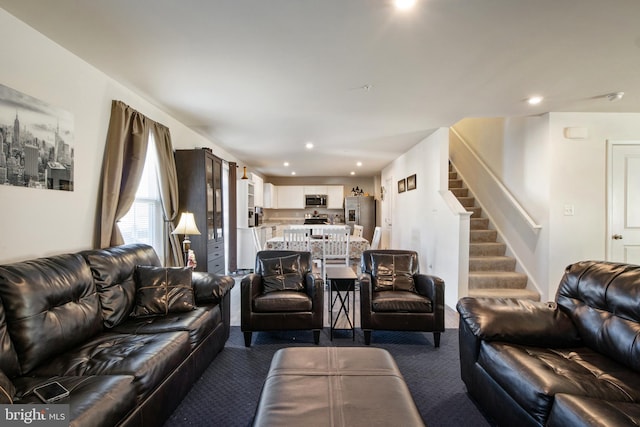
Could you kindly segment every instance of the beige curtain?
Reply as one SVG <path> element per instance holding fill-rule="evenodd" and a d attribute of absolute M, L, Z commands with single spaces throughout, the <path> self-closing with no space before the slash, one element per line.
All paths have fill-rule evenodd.
<path fill-rule="evenodd" d="M 179 203 L 177 175 L 170 133 L 168 128 L 158 123 L 153 123 L 151 128 L 154 135 L 158 158 L 159 185 L 165 222 L 165 240 L 164 244 L 166 249 L 165 262 L 167 266 L 179 266 L 184 265 L 184 260 L 180 243 L 178 236 L 171 234 L 174 230 L 174 221 L 178 214 Z"/>
<path fill-rule="evenodd" d="M 151 120 L 120 101 L 113 100 L 112 105 L 111 117 L 109 125 L 103 168 L 102 206 L 100 224 L 100 248 L 123 244 L 124 242 L 116 222 L 129 211 L 133 204 L 144 166 L 149 137 L 149 132 L 153 132 L 158 161 L 158 179 L 165 223 L 165 264 L 172 266 L 184 264 L 178 237 L 171 234 L 174 228 L 173 221 L 177 217 L 179 207 L 177 177 L 170 133 L 168 128 Z"/>
<path fill-rule="evenodd" d="M 148 142 L 148 129 L 145 117 L 122 102 L 112 100 L 111 116 L 108 131 L 103 166 L 102 196 L 100 226 L 100 248 L 123 244 L 123 239 L 116 222 L 127 213 L 133 203 L 143 170 Z"/>

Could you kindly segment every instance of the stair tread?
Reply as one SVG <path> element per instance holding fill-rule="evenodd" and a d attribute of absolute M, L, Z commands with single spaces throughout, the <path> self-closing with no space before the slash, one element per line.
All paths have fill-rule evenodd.
<path fill-rule="evenodd" d="M 473 272 L 469 272 L 469 277 L 473 276 L 477 277 L 481 277 L 498 276 L 502 278 L 507 277 L 512 277 L 516 278 L 529 277 L 525 274 L 513 271 L 475 271 Z"/>

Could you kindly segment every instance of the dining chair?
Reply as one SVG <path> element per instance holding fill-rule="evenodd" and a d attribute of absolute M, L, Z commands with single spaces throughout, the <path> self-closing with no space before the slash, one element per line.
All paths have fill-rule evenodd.
<path fill-rule="evenodd" d="M 326 284 L 326 269 L 328 263 L 344 263 L 345 266 L 349 266 L 350 240 L 350 232 L 349 228 L 345 227 L 343 228 L 331 228 L 323 230 L 323 236 L 322 240 L 323 246 L 322 271 L 323 278 Z"/>
<path fill-rule="evenodd" d="M 363 233 L 364 227 L 360 225 L 354 225 L 353 228 L 353 237 L 362 237 L 363 235 Z"/>
<path fill-rule="evenodd" d="M 379 249 L 381 238 L 381 228 L 380 226 L 376 226 L 374 230 L 374 232 L 370 246 L 371 250 L 375 249 Z"/>
<path fill-rule="evenodd" d="M 309 232 L 308 228 L 289 228 L 283 230 L 283 237 L 284 245 L 286 250 L 295 251 L 310 251 Z"/>

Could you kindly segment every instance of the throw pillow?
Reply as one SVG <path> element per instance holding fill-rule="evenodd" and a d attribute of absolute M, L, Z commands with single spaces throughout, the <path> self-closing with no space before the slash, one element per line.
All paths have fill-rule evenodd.
<path fill-rule="evenodd" d="M 304 291 L 303 275 L 301 270 L 299 254 L 283 257 L 264 259 L 260 259 L 260 266 L 263 277 L 263 293 L 286 290 L 299 291 Z"/>
<path fill-rule="evenodd" d="M 132 317 L 139 317 L 159 315 L 165 315 L 169 313 L 184 312 L 195 309 L 194 293 L 192 286 L 192 272 L 190 268 L 184 267 L 174 267 L 170 268 L 150 266 L 137 266 L 135 275 L 136 281 L 136 302 L 132 313 Z"/>
<path fill-rule="evenodd" d="M 375 254 L 373 259 L 372 268 L 372 275 L 374 278 L 374 291 L 405 291 L 416 292 L 412 271 L 413 271 L 413 256 L 409 254 L 398 255 L 392 254 Z"/>
<path fill-rule="evenodd" d="M 16 391 L 15 387 L 8 377 L 6 376 L 4 372 L 0 371 L 0 404 L 12 404 L 14 396 Z"/>

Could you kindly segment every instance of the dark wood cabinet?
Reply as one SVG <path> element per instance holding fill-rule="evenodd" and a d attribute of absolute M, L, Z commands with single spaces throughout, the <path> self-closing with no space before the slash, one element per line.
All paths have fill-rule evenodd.
<path fill-rule="evenodd" d="M 179 193 L 179 212 L 189 211 L 194 214 L 196 224 L 201 234 L 190 236 L 191 244 L 191 249 L 195 252 L 197 264 L 196 271 L 206 271 L 218 274 L 225 274 L 224 227 L 224 218 L 222 176 L 222 160 L 205 149 L 194 149 L 192 150 L 175 150 L 175 156 Z"/>

